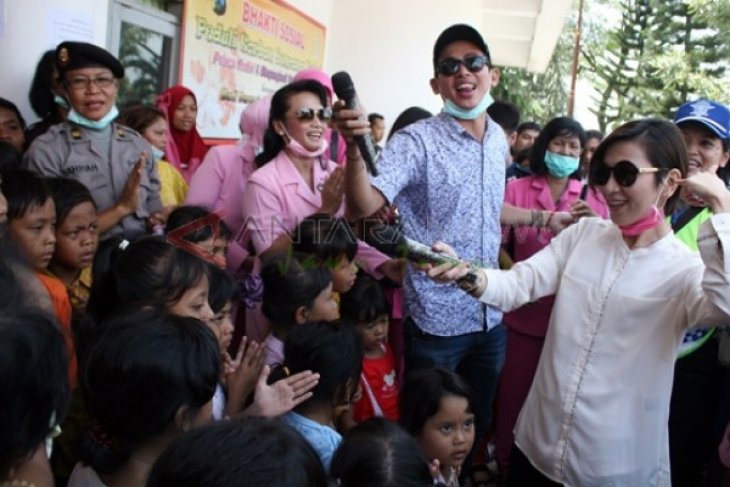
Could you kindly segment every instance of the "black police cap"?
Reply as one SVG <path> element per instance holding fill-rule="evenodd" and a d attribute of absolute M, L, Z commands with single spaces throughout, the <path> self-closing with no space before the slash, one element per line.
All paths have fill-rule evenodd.
<path fill-rule="evenodd" d="M 59 73 L 63 76 L 67 71 L 88 67 L 100 66 L 110 69 L 114 77 L 119 79 L 124 77 L 124 67 L 117 58 L 103 48 L 88 43 L 67 41 L 62 43 L 57 46 L 55 59 Z"/>

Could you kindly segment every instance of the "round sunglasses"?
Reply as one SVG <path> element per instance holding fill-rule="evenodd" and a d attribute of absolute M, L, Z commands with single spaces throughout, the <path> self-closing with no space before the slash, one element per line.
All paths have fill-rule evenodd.
<path fill-rule="evenodd" d="M 484 67 L 489 65 L 489 58 L 484 55 L 469 55 L 461 59 L 454 58 L 450 57 L 442 60 L 437 63 L 436 70 L 439 75 L 450 76 L 456 74 L 459 70 L 460 66 L 464 65 L 466 69 L 473 73 L 481 71 Z"/>
<path fill-rule="evenodd" d="M 630 161 L 626 160 L 621 160 L 612 167 L 607 166 L 604 162 L 591 163 L 589 180 L 592 185 L 602 186 L 607 184 L 612 174 L 617 183 L 624 187 L 629 187 L 633 185 L 640 174 L 651 173 L 658 173 L 666 168 L 648 167 L 638 167 Z"/>
<path fill-rule="evenodd" d="M 331 120 L 333 113 L 331 108 L 322 108 L 317 110 L 310 108 L 302 108 L 297 111 L 295 115 L 298 121 L 312 121 L 316 117 L 323 122 L 327 122 Z"/>

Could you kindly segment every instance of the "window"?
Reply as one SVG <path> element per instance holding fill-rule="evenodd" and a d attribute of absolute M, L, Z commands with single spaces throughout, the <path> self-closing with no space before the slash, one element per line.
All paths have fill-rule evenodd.
<path fill-rule="evenodd" d="M 121 81 L 118 99 L 119 106 L 132 102 L 153 103 L 156 95 L 168 87 L 176 83 L 179 46 L 179 22 L 175 16 L 155 8 L 142 5 L 131 0 L 114 0 L 111 9 L 109 43 L 111 52 L 116 54 L 125 67 L 125 78 Z"/>

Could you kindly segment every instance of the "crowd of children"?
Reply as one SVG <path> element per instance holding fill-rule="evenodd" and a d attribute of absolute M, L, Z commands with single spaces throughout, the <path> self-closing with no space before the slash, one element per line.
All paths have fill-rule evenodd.
<path fill-rule="evenodd" d="M 38 68 L 53 73 L 58 85 L 36 88 L 58 104 L 43 108 L 46 121 L 29 129 L 13 104 L 1 99 L 0 108 L 16 114 L 18 131 L 0 149 L 0 374 L 7 379 L 0 396 L 0 485 L 93 487 L 266 485 L 273 486 L 485 486 L 499 480 L 469 475 L 485 472 L 488 433 L 479 430 L 485 403 L 460 367 L 428 366 L 404 368 L 403 328 L 400 298 L 405 261 L 382 254 L 357 238 L 345 204 L 347 180 L 340 159 L 354 164 L 349 140 L 331 129 L 332 85 L 324 73 L 307 69 L 271 97 L 252 104 L 242 115 L 243 141 L 235 146 L 208 150 L 195 128 L 196 96 L 187 87 L 175 86 L 159 95 L 156 107 L 133 103 L 118 115 L 115 102 L 123 67 L 109 52 L 91 44 L 64 42 Z M 535 131 L 535 147 L 515 154 L 515 180 L 508 182 L 505 202 L 529 210 L 529 228 L 504 227 L 504 250 L 516 263 L 516 275 L 570 237 L 555 236 L 563 217 L 587 217 L 564 233 L 570 236 L 589 225 L 611 232 L 614 224 L 588 216 L 620 218 L 621 205 L 594 192 L 610 182 L 629 192 L 640 175 L 655 172 L 665 192 L 664 172 L 685 178 L 687 164 L 681 138 L 672 139 L 676 166 L 637 167 L 625 157 L 606 169 L 606 144 L 579 166 L 587 136 L 578 122 L 561 116 L 540 127 L 533 123 L 523 129 Z M 575 471 L 566 474 L 537 454 L 534 437 L 553 426 L 545 411 L 566 413 L 550 384 L 564 383 L 566 366 L 554 351 L 586 335 L 577 329 L 558 340 L 554 322 L 557 284 L 533 299 L 492 297 L 483 279 L 463 289 L 507 309 L 516 302 L 524 307 L 505 316 L 507 359 L 495 400 L 499 468 L 528 472 L 544 486 L 587 480 L 592 466 L 576 467 L 577 458 L 559 460 Z M 715 103 L 710 108 L 725 114 L 724 125 L 707 135 L 707 107 L 679 120 L 690 155 L 690 173 L 719 174 L 730 158 L 730 109 Z M 727 476 L 730 439 L 715 436 L 701 444 L 713 448 L 701 457 L 704 479 Z M 713 200 L 685 194 L 688 203 L 703 207 L 703 221 L 726 211 L 715 180 L 692 186 Z M 437 76 L 480 73 L 488 62 L 478 57 L 439 61 Z M 718 313 L 695 338 L 697 349 L 713 337 L 716 366 Z M 448 282 L 467 269 L 431 269 L 432 277 Z M 668 414 L 668 407 L 652 394 L 642 407 Z M 512 275 L 487 272 L 495 287 Z M 378 211 L 393 218 L 399 211 L 389 202 Z M 408 109 L 403 125 L 427 115 Z M 718 407 L 707 413 L 727 425 L 727 418 Z M 674 357 L 669 343 L 662 356 L 671 367 Z M 669 122 L 641 122 L 671 132 Z M 665 366 L 662 384 L 668 389 L 672 381 Z M 330 141 L 343 144 L 327 158 Z M 603 468 L 608 454 L 590 460 Z M 442 338 L 417 330 L 423 340 Z M 697 240 L 698 222 L 687 242 Z M 407 279 L 428 280 L 409 271 Z M 633 220 L 618 226 L 630 232 Z M 662 217 L 650 215 L 655 229 Z M 653 418 L 660 428 L 668 418 Z M 541 279 L 520 286 L 547 284 Z M 664 452 L 643 452 L 658 459 Z M 513 140 L 522 141 L 518 125 Z"/>

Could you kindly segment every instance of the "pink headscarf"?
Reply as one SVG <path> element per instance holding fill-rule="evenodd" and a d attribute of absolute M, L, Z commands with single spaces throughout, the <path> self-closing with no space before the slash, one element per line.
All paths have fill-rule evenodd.
<path fill-rule="evenodd" d="M 243 142 L 244 159 L 249 162 L 253 161 L 259 149 L 263 144 L 264 134 L 268 126 L 271 102 L 272 95 L 268 95 L 247 105 L 241 115 L 240 124 L 240 130 L 245 136 Z"/>

